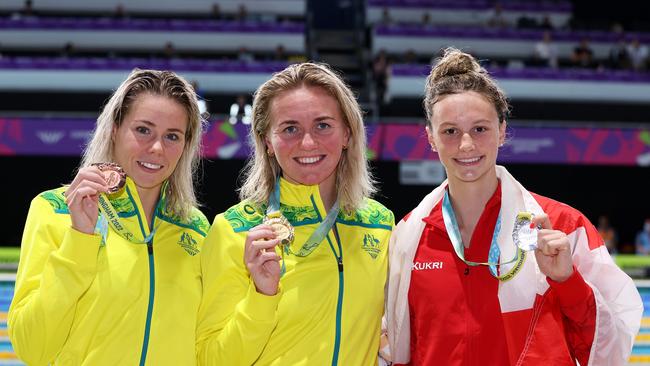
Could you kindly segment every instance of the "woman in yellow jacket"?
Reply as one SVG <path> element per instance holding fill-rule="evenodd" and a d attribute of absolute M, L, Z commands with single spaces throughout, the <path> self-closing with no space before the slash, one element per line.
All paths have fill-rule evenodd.
<path fill-rule="evenodd" d="M 15 291 L 8 318 L 9 336 L 18 356 L 29 365 L 190 365 L 195 363 L 195 320 L 201 297 L 201 268 L 199 251 L 210 225 L 197 207 L 192 178 L 197 165 L 202 126 L 195 93 L 189 83 L 172 72 L 135 69 L 111 97 L 98 119 L 94 134 L 84 154 L 79 171 L 70 185 L 44 192 L 33 199 L 25 225 Z"/>
<path fill-rule="evenodd" d="M 387 246 L 394 220 L 392 212 L 368 197 L 374 190 L 373 181 L 367 169 L 365 132 L 359 107 L 351 91 L 336 74 L 323 65 L 305 63 L 290 66 L 274 76 L 256 91 L 253 104 L 253 119 L 250 137 L 255 147 L 240 194 L 242 202 L 216 217 L 205 243 L 202 262 L 205 269 L 203 301 L 199 313 L 197 357 L 200 365 L 376 365 L 387 267 Z"/>

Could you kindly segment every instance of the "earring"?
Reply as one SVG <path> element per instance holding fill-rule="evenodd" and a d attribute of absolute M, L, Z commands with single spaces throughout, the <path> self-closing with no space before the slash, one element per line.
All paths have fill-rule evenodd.
<path fill-rule="evenodd" d="M 436 148 L 432 145 L 431 147 L 431 151 L 433 152 L 437 152 Z"/>
<path fill-rule="evenodd" d="M 271 149 L 267 149 L 267 154 L 271 157 L 275 156 L 274 155 L 273 151 Z"/>
<path fill-rule="evenodd" d="M 348 148 L 348 146 L 347 145 L 343 145 L 342 148 L 342 150 L 347 150 Z"/>

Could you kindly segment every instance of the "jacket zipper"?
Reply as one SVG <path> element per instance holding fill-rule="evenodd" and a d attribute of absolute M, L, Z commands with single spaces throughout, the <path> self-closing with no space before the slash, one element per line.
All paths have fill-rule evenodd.
<path fill-rule="evenodd" d="M 337 261 L 339 284 L 337 302 L 335 336 L 334 347 L 331 366 L 337 366 L 339 357 L 341 336 L 341 327 L 342 307 L 344 288 L 343 256 L 341 243 L 336 224 L 335 221 L 332 229 L 334 233 L 338 248 L 338 256 L 328 233 L 326 237 L 330 247 Z M 318 215 L 319 220 L 322 222 L 322 218 L 317 207 L 312 194 L 311 198 L 312 204 Z"/>
<path fill-rule="evenodd" d="M 142 347 L 141 356 L 139 364 L 141 366 L 145 365 L 148 348 L 149 339 L 150 335 L 151 321 L 153 309 L 153 304 L 155 292 L 155 279 L 153 242 L 153 238 L 147 243 L 148 260 L 149 266 L 149 297 L 145 328 L 143 343 Z"/>
<path fill-rule="evenodd" d="M 144 366 L 146 361 L 149 341 L 155 291 L 155 279 L 153 242 L 154 240 L 155 225 L 156 215 L 159 210 L 163 200 L 159 199 L 158 201 L 152 219 L 151 217 L 150 232 L 151 238 L 146 242 L 148 255 L 149 275 L 149 297 L 146 320 L 145 325 L 145 329 L 139 365 Z M 136 210 L 137 215 L 142 235 L 146 239 L 145 230 L 140 212 Z M 127 186 L 127 192 L 132 203 L 136 208 L 137 205 Z"/>
<path fill-rule="evenodd" d="M 338 248 L 338 256 L 328 236 L 327 238 L 333 253 L 337 261 L 339 284 L 336 315 L 336 325 L 334 349 L 331 366 L 338 366 L 338 361 L 340 349 L 341 332 L 342 305 L 344 290 L 344 277 L 343 256 L 341 243 L 335 223 L 333 229 Z"/>

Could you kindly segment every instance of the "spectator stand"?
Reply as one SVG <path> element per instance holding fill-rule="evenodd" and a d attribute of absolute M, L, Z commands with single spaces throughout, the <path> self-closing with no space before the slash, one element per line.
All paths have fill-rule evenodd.
<path fill-rule="evenodd" d="M 494 13 L 494 1 L 486 0 L 462 0 L 458 1 L 448 0 L 368 0 L 367 21 L 368 25 L 386 23 L 386 19 L 396 23 L 423 23 L 426 18 L 430 24 L 443 25 L 459 25 L 468 26 L 487 25 Z M 506 23 L 514 25 L 524 18 L 542 25 L 547 17 L 553 28 L 560 28 L 565 26 L 571 18 L 572 6 L 568 1 L 547 2 L 533 1 L 500 1 L 503 17 Z"/>

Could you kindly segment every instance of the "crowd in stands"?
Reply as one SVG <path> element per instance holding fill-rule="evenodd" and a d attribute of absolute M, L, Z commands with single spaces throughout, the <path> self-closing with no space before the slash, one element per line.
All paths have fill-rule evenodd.
<path fill-rule="evenodd" d="M 608 215 L 602 215 L 598 217 L 597 225 L 597 229 L 603 240 L 610 254 L 631 254 L 650 255 L 650 216 L 644 219 L 642 223 L 641 228 L 637 231 L 633 242 L 627 242 L 619 240 L 618 232 L 611 222 Z"/>
<path fill-rule="evenodd" d="M 374 0 L 375 10 L 381 5 L 380 15 L 369 18 L 369 29 L 376 39 L 390 40 L 373 49 L 374 56 L 372 64 L 376 94 L 383 103 L 390 102 L 390 91 L 387 87 L 393 65 L 399 65 L 402 71 L 409 65 L 432 65 L 440 55 L 441 50 L 434 49 L 428 50 L 418 46 L 406 49 L 390 45 L 391 36 L 401 40 L 411 34 L 416 38 L 429 39 L 433 45 L 446 42 L 474 53 L 488 69 L 544 71 L 578 71 L 583 75 L 588 71 L 595 75 L 611 73 L 645 74 L 650 68 L 650 54 L 646 43 L 650 41 L 650 33 L 635 31 L 626 31 L 623 24 L 613 21 L 607 28 L 599 29 L 588 28 L 583 21 L 572 16 L 570 3 L 558 1 L 554 2 L 486 2 L 481 8 L 481 2 L 464 2 L 468 8 L 461 17 L 445 16 L 438 14 L 453 11 L 462 12 L 460 5 L 424 0 L 406 2 L 398 0 Z M 495 47 L 481 51 L 473 50 L 471 44 L 495 42 L 500 39 L 504 44 L 510 44 L 509 48 Z M 437 20 L 433 21 L 434 14 Z"/>
<path fill-rule="evenodd" d="M 495 57 L 488 57 L 495 66 L 512 66 L 564 68 L 582 68 L 603 71 L 608 69 L 617 70 L 628 70 L 640 72 L 646 71 L 650 60 L 649 56 L 648 47 L 644 44 L 635 35 L 627 36 L 621 34 L 616 42 L 611 44 L 607 58 L 596 58 L 588 37 L 584 38 L 573 47 L 570 57 L 562 58 L 558 46 L 553 37 L 553 31 L 544 27 L 539 41 L 535 42 L 532 51 L 528 57 L 522 59 Z M 397 55 L 388 51 L 391 63 L 409 64 L 420 63 L 430 63 L 432 58 L 438 57 L 438 53 L 426 54 L 417 54 L 413 48 Z M 492 22 L 487 25 L 496 24 Z"/>
<path fill-rule="evenodd" d="M 560 27 L 554 26 L 546 15 L 539 23 L 535 18 L 523 16 L 519 18 L 516 24 L 512 24 L 500 15 L 500 11 L 498 6 L 492 15 L 482 25 L 485 29 L 508 30 L 510 35 L 518 30 L 527 37 L 536 34 L 540 36 L 537 42 L 530 41 L 534 46 L 528 57 L 518 59 L 514 58 L 505 58 L 499 55 L 497 49 L 493 55 L 484 55 L 486 59 L 493 60 L 494 66 L 523 66 L 538 67 L 542 66 L 555 68 L 562 67 L 584 68 L 602 70 L 610 69 L 621 70 L 646 71 L 648 69 L 649 57 L 648 47 L 642 43 L 636 31 L 626 35 L 621 24 L 613 24 L 611 32 L 617 41 L 611 42 L 607 58 L 596 58 L 591 44 L 591 40 L 586 36 L 574 45 L 569 57 L 561 57 L 558 44 L 554 38 L 555 31 L 565 37 L 573 31 L 568 24 Z M 431 59 L 440 56 L 434 49 L 429 55 L 424 52 L 416 53 L 413 48 L 402 53 L 393 53 L 389 50 L 382 50 L 389 53 L 390 63 L 410 64 L 415 63 L 430 63 Z M 418 23 L 405 22 L 395 23 L 391 21 L 389 9 L 385 7 L 381 22 L 373 26 L 408 27 Z M 431 26 L 429 13 L 422 14 L 421 27 Z"/>
<path fill-rule="evenodd" d="M 489 2 L 491 7 L 478 11 L 479 16 L 468 14 L 463 21 L 474 22 L 469 27 L 481 27 L 499 32 L 506 31 L 508 35 L 518 32 L 525 34 L 531 45 L 529 54 L 524 57 L 511 57 L 502 55 L 496 50 L 491 54 L 477 54 L 480 58 L 489 62 L 489 66 L 515 68 L 530 67 L 547 67 L 555 69 L 570 68 L 592 69 L 597 71 L 612 70 L 626 70 L 642 72 L 648 70 L 649 52 L 644 42 L 650 37 L 639 38 L 639 33 L 626 33 L 622 24 L 614 23 L 607 29 L 601 30 L 615 35 L 606 57 L 597 57 L 588 35 L 573 45 L 571 54 L 562 51 L 567 42 L 567 34 L 579 32 L 580 22 L 570 17 L 554 17 L 548 12 L 533 9 L 529 12 L 518 10 L 516 19 L 507 8 L 512 8 L 512 2 Z M 67 41 L 59 49 L 45 48 L 38 49 L 0 46 L 0 54 L 5 57 L 14 56 L 107 57 L 111 58 L 128 57 L 157 57 L 165 59 L 180 58 L 235 60 L 245 63 L 274 61 L 295 62 L 308 59 L 304 53 L 288 52 L 285 44 L 277 43 L 274 50 L 259 50 L 242 43 L 238 48 L 221 50 L 179 49 L 178 45 L 170 41 L 159 49 L 138 50 L 130 49 L 93 49 L 76 45 L 73 41 Z M 200 14 L 193 13 L 174 15 L 183 19 L 228 23 L 305 24 L 304 16 L 261 13 L 249 10 L 243 2 L 236 8 L 225 11 L 216 3 L 206 3 L 205 11 Z M 430 6 L 429 11 L 418 12 L 418 18 L 396 18 L 392 15 L 403 5 L 399 0 L 387 1 L 376 0 L 368 2 L 370 7 L 375 3 L 383 4 L 380 18 L 370 24 L 372 28 L 385 27 L 402 27 L 417 26 L 422 28 L 435 27 L 468 27 L 466 23 L 458 26 L 451 20 L 444 22 L 433 16 L 438 11 L 436 7 L 445 2 L 421 0 L 417 3 L 422 7 Z M 404 51 L 386 50 L 373 50 L 376 56 L 373 68 L 375 79 L 381 88 L 390 64 L 430 64 L 439 54 L 440 50 L 409 49 Z M 128 3 L 118 3 L 110 13 L 102 12 L 76 14 L 81 17 L 105 18 L 122 21 L 137 19 L 171 19 L 169 14 L 131 13 Z M 28 22 L 32 19 L 75 16 L 75 14 L 49 12 L 34 9 L 33 0 L 26 0 L 23 8 L 10 12 L 0 13 L 0 20 L 19 22 Z M 462 5 L 454 5 L 459 9 Z M 562 44 L 558 45 L 558 37 Z M 473 4 L 478 2 L 464 2 Z"/>

